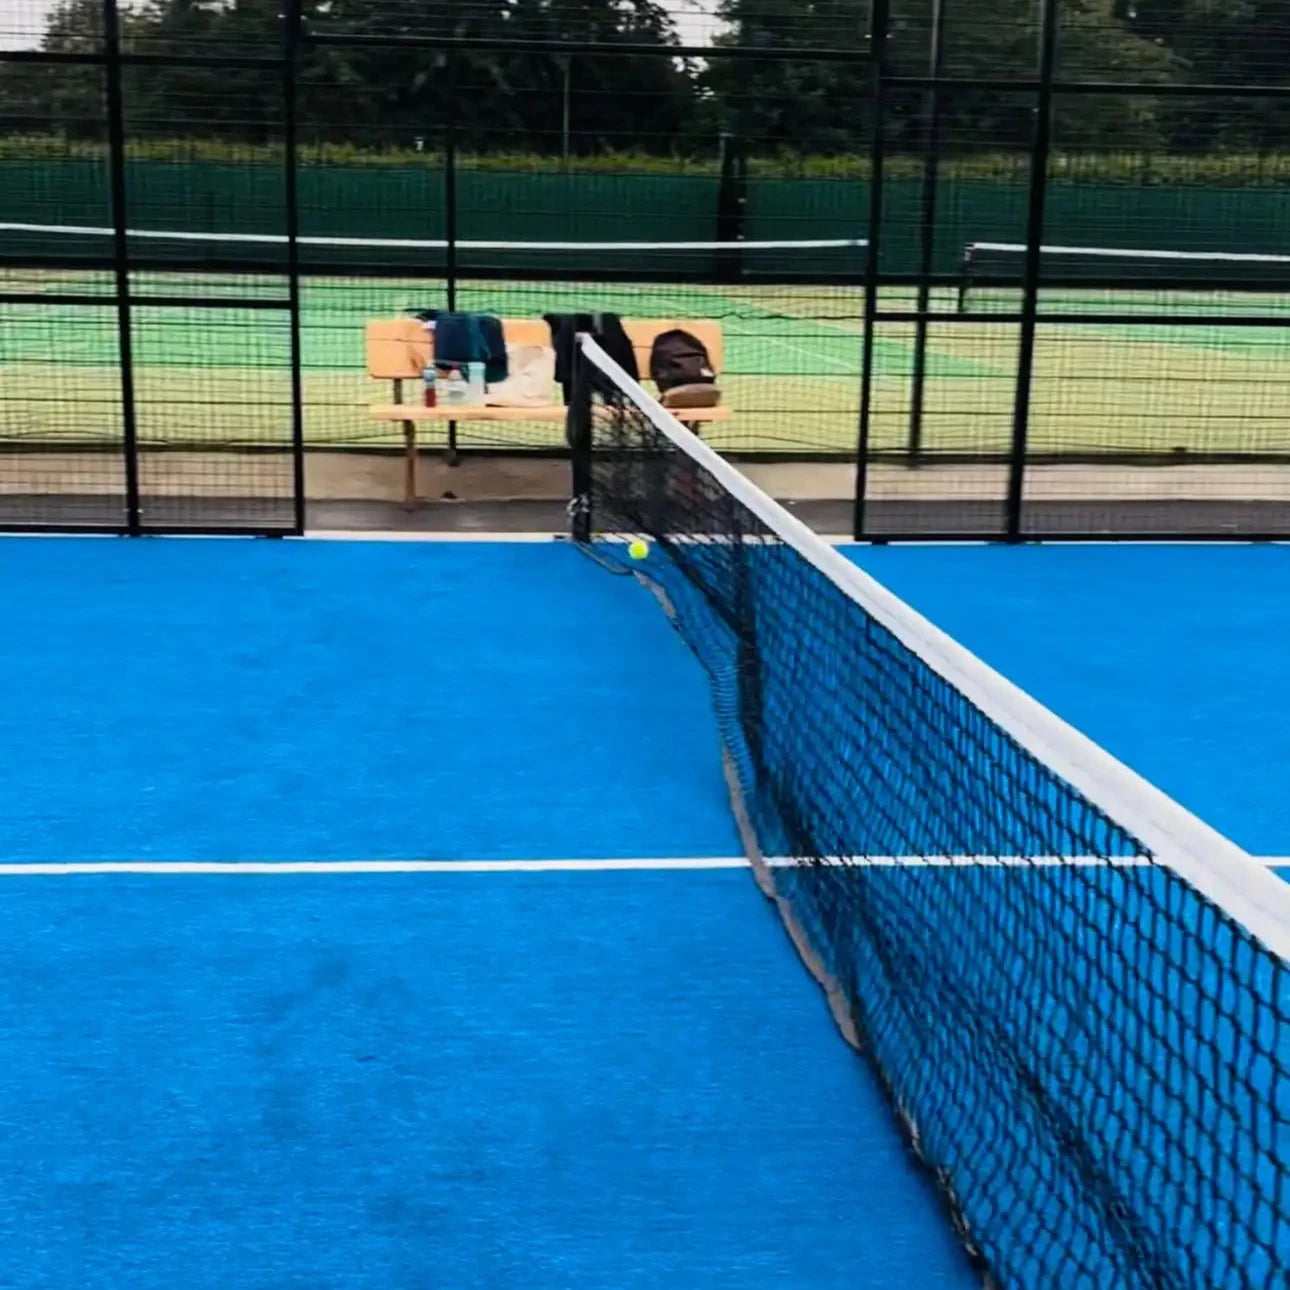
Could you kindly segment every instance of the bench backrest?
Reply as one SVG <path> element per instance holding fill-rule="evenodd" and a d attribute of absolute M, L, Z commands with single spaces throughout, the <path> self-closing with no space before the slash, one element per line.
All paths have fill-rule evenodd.
<path fill-rule="evenodd" d="M 377 380 L 418 379 L 431 357 L 430 335 L 419 321 L 413 318 L 370 320 L 366 328 L 366 353 L 368 374 Z M 720 323 L 703 319 L 623 319 L 623 326 L 632 342 L 641 376 L 647 376 L 652 343 L 660 333 L 677 327 L 689 332 L 705 346 L 715 372 L 719 376 L 723 369 L 723 337 Z M 503 318 L 503 331 L 508 346 L 531 345 L 551 346 L 550 327 L 541 319 Z"/>

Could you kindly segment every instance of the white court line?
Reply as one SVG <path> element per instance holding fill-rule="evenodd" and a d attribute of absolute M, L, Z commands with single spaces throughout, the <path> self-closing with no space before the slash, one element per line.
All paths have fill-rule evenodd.
<path fill-rule="evenodd" d="M 568 531 L 535 530 L 531 531 L 476 531 L 467 529 L 426 531 L 398 530 L 348 530 L 308 529 L 303 540 L 350 542 L 417 542 L 466 544 L 471 543 L 508 543 L 525 544 L 550 543 L 568 540 Z M 298 541 L 303 539 L 291 538 L 287 541 Z M 556 503 L 560 499 L 549 499 Z"/>
<path fill-rule="evenodd" d="M 422 542 L 446 544 L 539 544 L 544 543 L 571 544 L 569 533 L 565 531 L 495 531 L 453 530 L 431 531 L 375 530 L 338 530 L 310 529 L 300 538 L 290 537 L 284 541 L 393 542 Z M 832 545 L 865 546 L 872 544 L 862 542 L 857 544 L 853 536 L 846 534 L 821 534 L 821 540 Z M 977 543 L 947 542 L 938 545 L 961 547 L 969 545 L 993 545 L 985 540 Z M 1161 542 L 1160 545 L 1179 546 L 1179 542 Z M 1108 541 L 1106 545 L 1124 545 Z"/>
<path fill-rule="evenodd" d="M 453 544 L 538 543 L 570 543 L 568 531 L 494 531 L 452 530 L 430 531 L 391 530 L 342 530 L 310 529 L 301 537 L 287 537 L 283 541 L 294 542 L 311 540 L 353 542 L 423 542 Z M 1290 546 L 1290 538 L 1256 542 L 1176 539 L 1133 540 L 1089 538 L 1080 540 L 1080 545 L 1086 547 L 1123 547 L 1155 546 L 1182 549 L 1193 547 L 1219 547 L 1231 549 L 1247 546 L 1271 547 Z M 995 539 L 955 540 L 912 540 L 903 544 L 908 547 L 957 549 L 999 546 Z M 867 538 L 858 541 L 850 534 L 817 533 L 817 537 L 826 544 L 868 550 L 887 545 L 887 540 Z M 119 540 L 116 534 L 23 533 L 2 535 L 29 540 L 84 538 Z M 241 536 L 174 534 L 180 540 L 245 541 Z M 1067 544 L 1036 539 L 1030 546 L 1055 548 Z M 602 540 L 613 540 L 607 535 Z"/>
<path fill-rule="evenodd" d="M 658 857 L 613 859 L 412 860 L 290 861 L 145 861 L 0 863 L 0 877 L 107 876 L 113 875 L 184 876 L 220 875 L 261 876 L 373 874 L 441 874 L 687 871 L 741 870 L 750 866 L 743 857 Z M 1134 866 L 1150 863 L 1134 856 L 1112 861 L 1096 857 L 1007 857 L 965 856 L 907 857 L 831 857 L 814 863 L 830 867 L 897 868 L 1021 868 L 1069 866 L 1084 867 Z M 801 867 L 803 860 L 792 857 L 769 858 L 770 868 Z M 1257 857 L 1257 862 L 1268 867 L 1290 867 L 1290 857 Z"/>
<path fill-rule="evenodd" d="M 753 337 L 745 334 L 740 338 L 745 340 L 754 339 L 761 342 L 768 341 L 798 355 L 818 361 L 832 363 L 837 367 L 839 374 L 860 376 L 860 362 L 859 345 L 855 359 L 845 359 L 813 350 L 805 343 L 799 343 L 775 336 L 761 336 Z M 830 328 L 848 339 L 854 338 L 858 342 L 863 340 L 863 332 L 853 332 L 823 320 L 804 320 Z M 785 374 L 791 376 L 828 376 L 828 373 L 803 372 Z M 741 334 L 732 332 L 736 336 Z"/>
<path fill-rule="evenodd" d="M 290 536 L 281 540 L 288 542 L 316 541 L 355 542 L 418 542 L 448 544 L 528 544 L 551 543 L 569 544 L 570 540 L 568 531 L 493 531 L 449 530 L 438 531 L 309 529 L 300 537 Z M 33 533 L 0 533 L 0 541 L 91 541 L 109 543 L 120 542 L 119 534 L 112 533 Z M 234 543 L 263 540 L 258 534 L 178 534 L 167 535 L 166 541 Z M 874 542 L 856 540 L 849 534 L 819 534 L 820 540 L 829 545 L 871 547 Z M 976 542 L 953 541 L 921 543 L 918 545 L 956 547 L 997 545 L 989 539 Z M 1161 541 L 1157 543 L 1133 544 L 1177 547 L 1190 545 L 1211 546 L 1213 542 Z M 1104 543 L 1090 540 L 1083 545 L 1125 546 L 1123 541 L 1108 540 Z M 1290 542 L 1269 542 L 1258 545 L 1290 545 Z M 1227 546 L 1242 544 L 1222 543 Z"/>

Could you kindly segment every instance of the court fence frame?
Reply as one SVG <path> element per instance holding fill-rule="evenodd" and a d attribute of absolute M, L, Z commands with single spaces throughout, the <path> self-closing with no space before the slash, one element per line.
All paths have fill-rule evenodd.
<path fill-rule="evenodd" d="M 1259 471 L 1290 471 L 1290 455 L 1258 446 L 1188 456 L 1187 465 L 1236 471 L 1235 488 L 1214 497 L 1143 486 L 1164 479 L 1176 460 L 1159 454 L 1035 447 L 1031 433 L 1036 401 L 1036 352 L 1057 328 L 1210 327 L 1285 328 L 1286 313 L 1194 309 L 1158 317 L 1140 310 L 1099 308 L 1072 313 L 1042 308 L 1043 292 L 1064 280 L 1044 265 L 1045 211 L 1052 184 L 1054 103 L 1062 96 L 1290 99 L 1290 85 L 1189 85 L 1073 79 L 1061 76 L 1058 55 L 1059 0 L 1037 0 L 1035 74 L 1024 78 L 957 75 L 946 58 L 946 0 L 931 0 L 925 76 L 893 71 L 887 51 L 892 28 L 889 0 L 870 0 L 868 30 L 844 34 L 828 48 L 779 48 L 762 43 L 664 47 L 615 42 L 333 31 L 307 20 L 303 0 L 283 0 L 280 47 L 271 50 L 141 51 L 124 46 L 120 0 L 102 0 L 102 38 L 97 47 L 0 50 L 0 62 L 97 70 L 103 77 L 112 256 L 77 264 L 112 276 L 112 294 L 11 290 L 0 285 L 0 308 L 114 310 L 120 363 L 117 437 L 95 451 L 119 463 L 119 485 L 87 509 L 76 470 L 66 481 L 47 469 L 33 490 L 5 481 L 6 463 L 31 455 L 26 446 L 0 442 L 0 529 L 297 534 L 306 531 L 306 438 L 301 343 L 301 281 L 310 272 L 373 273 L 371 264 L 316 266 L 300 242 L 299 71 L 306 51 L 353 45 L 421 53 L 451 82 L 456 59 L 475 51 L 500 51 L 561 59 L 620 56 L 827 64 L 855 70 L 871 118 L 865 227 L 852 230 L 869 244 L 863 271 L 848 281 L 863 319 L 855 447 L 853 487 L 832 492 L 833 515 L 850 508 L 846 526 L 858 540 L 1267 539 L 1290 537 L 1290 485 L 1283 500 L 1254 488 Z M 131 244 L 127 174 L 130 122 L 122 88 L 127 69 L 159 66 L 217 68 L 275 76 L 280 86 L 281 240 L 268 257 L 260 251 L 236 268 L 277 284 L 272 292 L 237 297 L 160 294 L 137 285 L 140 271 L 167 267 Z M 270 442 L 209 451 L 159 497 L 148 479 L 168 449 L 142 436 L 135 349 L 139 313 L 181 307 L 273 314 L 284 338 L 277 434 Z M 951 155 L 944 128 L 945 106 L 956 94 L 999 91 L 1028 106 L 1032 128 L 1020 156 L 1028 175 L 1020 273 L 971 281 L 1013 289 L 1017 307 L 983 316 L 966 307 L 969 265 L 947 275 L 938 234 L 942 177 Z M 1008 449 L 939 451 L 928 442 L 934 333 L 987 326 L 1014 329 L 1016 344 Z M 744 238 L 753 183 L 738 105 L 720 131 L 712 241 L 735 244 Z M 875 394 L 881 382 L 875 356 L 892 326 L 913 331 L 906 400 L 907 433 L 900 447 L 875 442 Z M 432 275 L 443 283 L 445 306 L 455 308 L 460 279 L 481 269 L 462 260 L 458 132 L 451 117 L 441 123 L 443 260 Z M 892 235 L 888 166 L 898 156 L 905 185 L 911 159 L 921 171 L 916 230 L 917 272 L 888 271 L 885 248 Z M 1081 496 L 1058 496 L 1039 486 L 1044 472 L 1079 466 L 1095 475 Z M 917 149 L 888 139 L 895 100 L 919 102 Z M 741 281 L 739 256 L 722 254 L 712 271 L 712 282 Z M 11 253 L 0 244 L 0 267 L 59 267 Z M 759 460 L 840 460 L 795 449 L 787 454 L 748 454 Z M 444 460 L 455 465 L 465 454 L 450 423 Z M 892 305 L 891 286 L 913 290 L 913 305 Z M 555 450 L 517 447 L 491 452 L 530 457 Z M 961 487 L 972 471 L 989 477 L 985 485 Z M 1260 289 L 1213 279 L 1213 289 Z M 896 472 L 901 486 L 892 493 L 882 487 Z"/>
<path fill-rule="evenodd" d="M 1245 472 L 1223 496 L 1207 497 L 1142 486 L 1181 461 L 1176 453 L 1100 453 L 1037 451 L 1030 442 L 1036 401 L 1036 353 L 1042 342 L 1067 328 L 1092 336 L 1098 328 L 1222 328 L 1285 329 L 1290 322 L 1284 311 L 1156 310 L 1104 307 L 1076 311 L 1043 307 L 1045 290 L 1074 286 L 1113 293 L 1132 285 L 1130 274 L 1063 274 L 1044 265 L 1046 245 L 1046 208 L 1054 183 L 1054 107 L 1058 100 L 1124 99 L 1279 100 L 1290 98 L 1290 84 L 1179 84 L 1150 80 L 1073 79 L 1062 75 L 1058 57 L 1061 0 L 1037 0 L 1035 74 L 1026 78 L 967 76 L 946 71 L 946 15 L 953 0 L 931 0 L 925 76 L 894 73 L 886 53 L 893 30 L 889 0 L 870 0 L 874 129 L 871 142 L 867 265 L 860 410 L 852 533 L 858 540 L 890 540 L 1282 540 L 1290 536 L 1290 499 L 1262 501 L 1257 486 L 1260 469 L 1290 470 L 1290 452 L 1257 448 L 1190 455 L 1187 464 Z M 941 124 L 944 106 L 953 94 L 999 92 L 1017 96 L 1033 118 L 1026 153 L 1028 178 L 1021 274 L 971 278 L 972 243 L 965 248 L 953 306 L 936 308 L 930 288 L 946 284 L 931 271 L 937 246 L 938 182 L 946 158 Z M 938 461 L 926 444 L 929 334 L 933 328 L 979 327 L 984 320 L 994 327 L 1016 327 L 1017 353 L 1009 451 L 997 464 L 1006 470 L 1005 486 L 993 496 L 887 501 L 874 497 L 872 467 L 898 460 L 910 473 L 926 470 Z M 895 309 L 882 305 L 882 288 L 894 279 L 883 269 L 883 237 L 891 231 L 884 206 L 889 105 L 895 94 L 920 96 L 923 176 L 919 221 L 920 261 L 915 308 Z M 885 324 L 913 325 L 914 347 L 909 378 L 907 439 L 899 452 L 874 448 L 875 343 Z M 1101 466 L 1106 477 L 1086 498 L 1034 496 L 1027 487 L 1040 471 L 1072 465 Z M 1283 292 L 1290 288 L 1289 257 L 1276 277 L 1263 282 L 1215 273 L 1203 283 L 1206 291 Z M 975 314 L 966 307 L 970 284 L 1013 289 L 1020 297 L 1013 310 Z M 1157 290 L 1184 289 L 1197 283 L 1161 273 L 1150 284 Z"/>
<path fill-rule="evenodd" d="M 72 49 L 0 50 L 0 62 L 37 65 L 51 75 L 89 68 L 102 82 L 112 252 L 109 259 L 77 261 L 80 278 L 111 275 L 111 291 L 79 289 L 76 275 L 57 291 L 17 291 L 0 284 L 0 309 L 23 308 L 47 317 L 45 358 L 52 369 L 60 348 L 85 343 L 79 319 L 89 328 L 109 310 L 114 314 L 120 385 L 94 414 L 110 428 L 95 444 L 0 442 L 0 527 L 8 531 L 113 533 L 134 536 L 170 533 L 297 535 L 305 530 L 305 499 L 297 181 L 296 73 L 302 17 L 301 0 L 283 0 L 281 49 L 272 54 L 133 52 L 124 47 L 120 0 L 101 0 L 99 38 L 78 40 Z M 256 266 L 264 290 L 241 297 L 211 290 L 208 295 L 151 290 L 135 283 L 135 276 L 156 266 L 131 251 L 127 175 L 129 132 L 124 80 L 128 68 L 182 67 L 269 71 L 281 87 L 276 129 L 282 152 L 281 248 L 275 263 Z M 167 312 L 198 309 L 217 326 L 240 311 L 278 320 L 279 360 L 274 389 L 278 431 L 266 441 L 203 449 L 189 444 L 177 452 L 143 433 L 143 404 L 135 354 L 142 334 L 164 334 Z M 63 263 L 0 252 L 0 268 L 68 268 Z M 56 375 L 47 375 L 47 389 L 36 397 L 57 404 Z M 173 409 L 155 408 L 162 416 L 185 414 L 182 395 Z M 204 410 L 218 424 L 218 402 Z M 256 399 L 264 393 L 253 388 L 242 397 Z"/>

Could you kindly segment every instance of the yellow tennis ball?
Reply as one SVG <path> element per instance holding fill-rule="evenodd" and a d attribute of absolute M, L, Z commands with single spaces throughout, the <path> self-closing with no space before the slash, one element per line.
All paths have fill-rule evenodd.
<path fill-rule="evenodd" d="M 629 544 L 628 551 L 630 557 L 634 560 L 640 561 L 646 559 L 649 554 L 649 545 L 646 541 L 639 539 L 635 539 Z"/>

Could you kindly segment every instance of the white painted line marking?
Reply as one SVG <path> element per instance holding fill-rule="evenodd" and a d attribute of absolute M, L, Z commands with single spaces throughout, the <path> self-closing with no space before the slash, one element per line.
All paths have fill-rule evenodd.
<path fill-rule="evenodd" d="M 415 531 L 411 530 L 341 530 L 309 529 L 302 540 L 353 542 L 413 542 L 479 544 L 511 543 L 522 544 L 549 543 L 564 540 L 568 536 L 565 532 L 541 531 L 476 531 L 468 529 Z"/>
<path fill-rule="evenodd" d="M 597 872 L 700 871 L 747 869 L 749 861 L 740 857 L 649 857 L 641 858 L 569 859 L 284 861 L 118 861 L 0 863 L 0 878 L 90 875 L 209 875 L 264 876 L 367 874 L 445 874 Z M 793 857 L 770 858 L 767 862 L 772 869 L 813 865 L 828 867 L 891 868 L 973 868 L 1130 867 L 1152 863 L 1138 856 L 1109 860 L 1098 857 L 947 856 L 829 857 L 811 862 Z M 1269 868 L 1290 867 L 1290 857 L 1257 857 L 1257 862 Z"/>
<path fill-rule="evenodd" d="M 150 875 L 250 875 L 426 874 L 738 869 L 748 867 L 745 858 L 703 858 L 451 860 L 254 861 L 136 861 L 15 863 L 0 866 L 0 877 L 133 874 Z"/>

